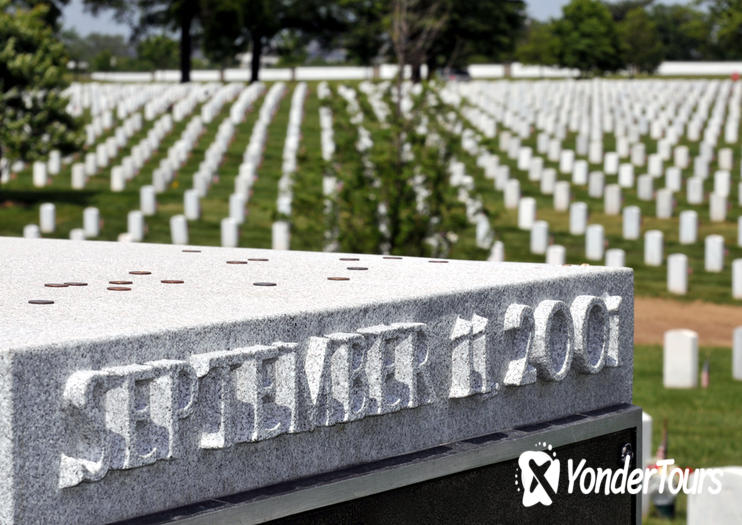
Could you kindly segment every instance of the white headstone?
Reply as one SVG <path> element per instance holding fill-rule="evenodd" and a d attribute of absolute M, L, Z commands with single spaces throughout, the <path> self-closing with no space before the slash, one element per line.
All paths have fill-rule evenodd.
<path fill-rule="evenodd" d="M 592 198 L 600 198 L 603 196 L 604 188 L 604 174 L 601 172 L 592 172 L 589 174 L 588 187 L 588 195 Z"/>
<path fill-rule="evenodd" d="M 603 259 L 604 249 L 604 229 L 602 225 L 598 224 L 593 224 L 586 227 L 585 246 L 585 255 L 588 260 L 599 261 Z"/>
<path fill-rule="evenodd" d="M 671 218 L 673 214 L 674 200 L 672 191 L 667 188 L 659 189 L 656 194 L 656 217 L 666 219 Z"/>
<path fill-rule="evenodd" d="M 689 151 L 687 146 L 683 145 L 675 146 L 674 153 L 674 165 L 681 169 L 687 169 L 689 162 Z"/>
<path fill-rule="evenodd" d="M 92 152 L 85 154 L 85 172 L 86 176 L 90 177 L 95 175 L 97 168 L 97 163 L 96 154 Z"/>
<path fill-rule="evenodd" d="M 643 174 L 638 176 L 637 181 L 637 199 L 645 201 L 649 201 L 653 199 L 653 180 L 652 176 L 647 174 Z"/>
<path fill-rule="evenodd" d="M 540 184 L 540 190 L 542 194 L 548 195 L 553 194 L 557 176 L 556 171 L 552 168 L 545 168 L 542 173 Z"/>
<path fill-rule="evenodd" d="M 40 207 L 40 217 L 39 221 L 40 231 L 43 233 L 51 233 L 55 231 L 56 225 L 56 220 L 55 205 L 52 203 L 43 203 Z"/>
<path fill-rule="evenodd" d="M 738 326 L 733 333 L 733 345 L 732 368 L 733 379 L 738 380 L 742 380 L 742 326 Z"/>
<path fill-rule="evenodd" d="M 732 263 L 732 295 L 734 299 L 742 299 L 742 259 L 735 259 Z"/>
<path fill-rule="evenodd" d="M 662 157 L 658 154 L 654 153 L 649 155 L 648 160 L 648 174 L 654 177 L 658 177 L 662 176 L 663 170 L 663 164 Z"/>
<path fill-rule="evenodd" d="M 74 228 L 70 230 L 69 237 L 70 240 L 85 240 L 85 234 L 83 229 L 81 228 Z"/>
<path fill-rule="evenodd" d="M 719 195 L 723 195 L 724 197 L 728 197 L 730 193 L 731 179 L 731 175 L 729 171 L 721 170 L 717 170 L 714 175 L 714 188 L 713 192 Z"/>
<path fill-rule="evenodd" d="M 615 248 L 606 250 L 605 257 L 605 265 L 611 267 L 625 267 L 625 251 L 622 249 Z"/>
<path fill-rule="evenodd" d="M 553 203 L 554 210 L 559 211 L 566 211 L 569 207 L 571 197 L 570 194 L 570 183 L 567 181 L 557 181 L 554 188 Z"/>
<path fill-rule="evenodd" d="M 83 228 L 86 238 L 93 238 L 99 236 L 100 224 L 100 216 L 98 208 L 92 207 L 84 208 L 83 217 Z"/>
<path fill-rule="evenodd" d="M 628 240 L 636 240 L 640 238 L 641 224 L 641 209 L 637 206 L 628 206 L 623 209 L 622 226 L 622 238 Z"/>
<path fill-rule="evenodd" d="M 661 266 L 663 262 L 663 233 L 659 230 L 648 230 L 644 236 L 644 263 L 649 266 Z"/>
<path fill-rule="evenodd" d="M 703 179 L 707 179 L 709 172 L 709 167 L 708 160 L 702 156 L 698 156 L 694 158 L 693 165 L 693 177 L 697 177 Z"/>
<path fill-rule="evenodd" d="M 565 174 L 571 174 L 573 169 L 574 159 L 574 151 L 570 150 L 563 150 L 560 155 L 559 164 L 559 169 L 560 173 Z"/>
<path fill-rule="evenodd" d="M 675 192 L 681 191 L 682 187 L 682 173 L 680 168 L 674 167 L 668 167 L 665 172 L 665 186 Z"/>
<path fill-rule="evenodd" d="M 29 224 L 24 226 L 23 235 L 24 238 L 29 238 L 33 239 L 41 237 L 41 233 L 39 227 L 34 224 Z"/>
<path fill-rule="evenodd" d="M 726 170 L 731 171 L 733 163 L 733 152 L 731 148 L 723 148 L 719 150 L 718 163 L 720 170 Z"/>
<path fill-rule="evenodd" d="M 704 199 L 703 188 L 703 179 L 698 177 L 692 177 L 687 180 L 686 190 L 687 192 L 687 203 L 696 205 L 702 204 Z"/>
<path fill-rule="evenodd" d="M 639 142 L 632 145 L 631 150 L 631 163 L 638 167 L 644 166 L 645 162 L 645 144 Z"/>
<path fill-rule="evenodd" d="M 140 209 L 143 215 L 147 216 L 151 216 L 155 214 L 157 209 L 155 186 L 149 185 L 145 185 L 140 188 Z"/>
<path fill-rule="evenodd" d="M 82 189 L 86 186 L 87 177 L 85 173 L 85 167 L 83 163 L 76 163 L 72 165 L 71 172 L 71 185 L 73 189 Z"/>
<path fill-rule="evenodd" d="M 696 388 L 698 381 L 698 336 L 696 332 L 686 329 L 673 329 L 665 332 L 664 337 L 663 360 L 663 383 L 665 388 Z"/>
<path fill-rule="evenodd" d="M 623 188 L 629 188 L 633 187 L 634 183 L 634 166 L 629 163 L 623 163 L 619 166 L 618 173 L 618 184 Z"/>
<path fill-rule="evenodd" d="M 604 206 L 604 213 L 607 215 L 617 215 L 621 213 L 621 189 L 619 185 L 615 184 L 610 184 L 605 187 Z"/>
<path fill-rule="evenodd" d="M 598 164 L 601 162 L 603 155 L 603 145 L 601 140 L 591 140 L 589 146 L 588 159 L 590 163 L 594 164 Z"/>
<path fill-rule="evenodd" d="M 584 235 L 587 226 L 588 216 L 588 207 L 586 203 L 582 202 L 574 202 L 570 205 L 569 212 L 570 210 L 569 221 L 569 230 L 571 235 Z"/>
<path fill-rule="evenodd" d="M 126 178 L 123 170 L 121 166 L 114 166 L 111 171 L 110 176 L 110 190 L 113 192 L 120 192 L 124 190 L 126 185 Z"/>
<path fill-rule="evenodd" d="M 575 161 L 572 173 L 572 182 L 573 184 L 582 186 L 588 183 L 588 173 L 589 165 L 584 159 L 580 159 Z"/>
<path fill-rule="evenodd" d="M 489 262 L 503 262 L 505 257 L 504 248 L 504 243 L 501 241 L 495 241 L 491 249 L 488 259 Z"/>
<path fill-rule="evenodd" d="M 505 185 L 504 192 L 504 202 L 505 208 L 509 209 L 513 209 L 517 208 L 520 197 L 520 183 L 518 179 L 509 179 Z"/>
<path fill-rule="evenodd" d="M 723 222 L 726 220 L 727 208 L 727 197 L 715 193 L 711 193 L 709 197 L 709 217 L 711 222 Z"/>
<path fill-rule="evenodd" d="M 523 197 L 518 204 L 518 228 L 522 230 L 530 230 L 532 227 L 536 219 L 536 202 L 534 198 L 528 197 Z"/>
<path fill-rule="evenodd" d="M 175 215 L 170 218 L 170 227 L 172 244 L 180 245 L 184 245 L 188 244 L 188 225 L 186 217 L 183 215 Z"/>
<path fill-rule="evenodd" d="M 46 186 L 47 182 L 47 165 L 43 162 L 38 161 L 33 163 L 33 185 L 36 187 L 42 187 Z"/>
<path fill-rule="evenodd" d="M 519 170 L 525 171 L 529 169 L 532 156 L 532 149 L 529 147 L 521 146 L 518 151 L 518 155 L 517 166 Z"/>
<path fill-rule="evenodd" d="M 687 497 L 687 525 L 699 525 L 714 524 L 729 525 L 742 523 L 742 505 L 740 501 L 742 493 L 742 466 L 728 466 L 724 467 L 716 467 L 717 471 L 716 477 L 721 490 L 717 493 L 711 493 L 709 488 L 715 486 L 709 482 L 708 477 L 697 480 L 692 479 L 687 483 L 691 486 L 700 485 L 702 489 L 690 493 Z M 701 475 L 697 471 L 691 474 L 691 478 Z"/>
<path fill-rule="evenodd" d="M 724 254 L 724 240 L 723 236 L 717 234 L 707 235 L 705 239 L 704 264 L 705 271 L 710 272 L 720 272 L 723 270 Z"/>
<path fill-rule="evenodd" d="M 532 157 L 529 165 L 528 172 L 528 176 L 529 180 L 533 181 L 537 181 L 541 179 L 541 175 L 543 170 L 543 166 L 544 162 L 542 157 Z"/>
<path fill-rule="evenodd" d="M 606 175 L 614 175 L 618 173 L 619 162 L 619 158 L 617 152 L 606 152 L 604 156 L 603 170 Z"/>
<path fill-rule="evenodd" d="M 545 254 L 548 244 L 549 226 L 547 221 L 539 220 L 534 222 L 530 232 L 530 252 L 536 254 Z"/>
<path fill-rule="evenodd" d="M 239 224 L 233 217 L 228 217 L 221 220 L 221 245 L 224 247 L 237 247 L 239 236 Z"/>
<path fill-rule="evenodd" d="M 200 216 L 200 203 L 198 191 L 194 189 L 189 189 L 184 192 L 184 214 L 187 220 L 198 220 Z"/>
<path fill-rule="evenodd" d="M 688 257 L 684 254 L 675 253 L 668 256 L 667 261 L 667 288 L 669 292 L 683 295 L 687 293 L 688 279 Z"/>
<path fill-rule="evenodd" d="M 566 260 L 566 250 L 564 246 L 555 244 L 547 247 L 546 253 L 546 264 L 557 265 L 561 265 L 565 264 Z"/>
<path fill-rule="evenodd" d="M 127 232 L 133 242 L 138 242 L 143 241 L 145 225 L 143 213 L 139 210 L 132 210 L 127 215 Z"/>
<path fill-rule="evenodd" d="M 245 208 L 245 197 L 239 194 L 231 194 L 229 200 L 229 216 L 237 222 L 237 224 L 241 224 L 244 222 Z"/>
<path fill-rule="evenodd" d="M 698 216 L 696 211 L 692 210 L 686 210 L 679 213 L 679 242 L 684 245 L 693 244 L 697 241 L 698 223 Z"/>
<path fill-rule="evenodd" d="M 61 154 L 59 150 L 53 150 L 49 152 L 48 167 L 48 173 L 53 176 L 55 176 L 59 174 L 61 170 Z"/>

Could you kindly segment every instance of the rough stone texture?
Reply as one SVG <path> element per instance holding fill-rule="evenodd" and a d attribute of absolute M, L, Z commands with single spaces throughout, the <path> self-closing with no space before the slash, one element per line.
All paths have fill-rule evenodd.
<path fill-rule="evenodd" d="M 97 523 L 119 520 L 511 428 L 632 401 L 633 277 L 630 269 L 459 261 L 432 263 L 426 259 L 203 247 L 192 253 L 179 246 L 1 238 L 5 269 L 0 279 L 0 458 L 5 473 L 0 491 L 0 523 Z M 108 291 L 110 280 L 132 280 L 129 291 Z M 88 286 L 44 287 L 59 282 L 85 282 Z M 28 304 L 33 299 L 53 299 L 54 305 Z"/>

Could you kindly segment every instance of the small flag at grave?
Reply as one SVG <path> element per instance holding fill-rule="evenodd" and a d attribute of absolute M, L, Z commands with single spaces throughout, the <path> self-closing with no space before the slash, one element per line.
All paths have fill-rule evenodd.
<path fill-rule="evenodd" d="M 707 389 L 709 385 L 709 359 L 707 355 L 704 363 L 701 374 L 701 386 L 703 389 Z"/>

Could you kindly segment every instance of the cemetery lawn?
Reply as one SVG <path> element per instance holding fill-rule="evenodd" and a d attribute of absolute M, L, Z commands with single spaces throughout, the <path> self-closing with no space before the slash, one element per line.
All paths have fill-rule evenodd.
<path fill-rule="evenodd" d="M 677 390 L 664 388 L 662 384 L 662 347 L 658 345 L 636 345 L 634 355 L 634 370 L 633 403 L 642 408 L 653 417 L 652 453 L 656 452 L 661 439 L 663 419 L 668 420 L 668 457 L 674 458 L 679 466 L 692 468 L 737 465 L 742 465 L 742 453 L 739 448 L 739 438 L 742 434 L 742 382 L 734 381 L 731 375 L 731 352 L 729 348 L 716 348 L 704 347 L 699 349 L 699 359 L 701 367 L 707 356 L 710 363 L 710 384 L 708 389 Z M 678 501 L 676 523 L 685 523 L 686 501 L 682 494 Z M 646 522 L 657 524 L 669 522 L 655 517 Z"/>

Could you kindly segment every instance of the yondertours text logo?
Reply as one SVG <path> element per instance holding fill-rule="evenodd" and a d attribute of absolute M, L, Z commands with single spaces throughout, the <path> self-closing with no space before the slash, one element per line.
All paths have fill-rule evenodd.
<path fill-rule="evenodd" d="M 578 492 L 585 494 L 633 494 L 655 492 L 677 495 L 681 491 L 687 494 L 699 494 L 706 491 L 713 496 L 720 493 L 722 487 L 721 478 L 723 473 L 720 469 L 708 468 L 691 469 L 674 466 L 674 459 L 659 460 L 656 465 L 646 468 L 631 468 L 631 455 L 626 455 L 623 466 L 615 469 L 589 466 L 584 458 L 576 462 L 571 458 L 566 461 L 566 471 L 567 478 L 566 491 L 569 495 Z M 549 507 L 558 496 L 561 467 L 560 461 L 552 445 L 544 442 L 535 443 L 537 450 L 527 450 L 519 456 L 515 477 L 516 490 L 523 493 L 522 503 L 526 508 L 539 504 Z"/>

